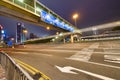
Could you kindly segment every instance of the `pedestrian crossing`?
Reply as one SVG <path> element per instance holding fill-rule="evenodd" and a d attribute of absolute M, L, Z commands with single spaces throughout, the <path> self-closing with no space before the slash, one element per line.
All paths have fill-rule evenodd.
<path fill-rule="evenodd" d="M 66 59 L 78 60 L 82 61 L 80 60 L 87 61 L 91 58 L 91 56 L 94 51 L 94 49 L 88 49 L 91 48 L 98 48 L 99 44 L 100 43 L 95 43 L 91 45 L 87 48 L 85 48 L 73 55 Z"/>
<path fill-rule="evenodd" d="M 49 45 L 49 47 L 43 48 L 42 48 L 41 47 L 44 46 L 44 47 L 48 45 L 43 45 L 41 46 L 39 44 L 40 47 L 42 49 L 39 49 L 39 47 L 31 49 L 32 48 L 28 49 L 30 48 L 20 49 L 16 49 L 20 51 L 16 52 L 17 53 L 22 54 L 26 54 L 26 55 L 28 54 L 33 52 L 37 54 L 33 54 L 36 55 L 44 55 L 44 53 L 46 53 L 45 55 L 49 55 L 49 53 L 51 57 L 51 55 L 54 56 L 54 52 L 57 56 L 60 56 L 56 54 L 64 54 L 68 55 L 66 54 L 70 54 L 66 57 L 65 55 L 65 57 L 63 56 L 65 59 L 68 59 L 80 61 L 90 61 L 92 55 L 97 54 L 105 55 L 103 56 L 104 58 L 103 62 L 104 61 L 108 60 L 106 59 L 106 55 L 107 57 L 111 55 L 115 57 L 113 58 L 118 58 L 116 57 L 120 56 L 120 45 L 117 44 L 120 44 L 118 41 L 118 43 L 116 42 L 96 42 L 92 43 L 82 43 L 68 44 L 64 44 L 60 45 L 62 44 L 58 45 L 58 43 L 56 47 L 55 45 L 53 46 Z M 71 54 L 68 53 L 73 53 Z M 22 52 L 23 51 L 25 52 Z M 28 52 L 29 50 L 29 53 Z"/>

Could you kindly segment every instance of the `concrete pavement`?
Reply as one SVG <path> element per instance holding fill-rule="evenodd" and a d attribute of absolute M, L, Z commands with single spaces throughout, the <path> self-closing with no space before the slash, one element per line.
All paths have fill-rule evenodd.
<path fill-rule="evenodd" d="M 120 65 L 119 63 L 107 62 L 104 60 L 106 59 L 105 57 L 107 54 L 107 58 L 111 59 L 111 56 L 108 56 L 112 54 L 112 59 L 118 59 L 120 54 L 120 42 L 118 41 L 109 41 L 107 42 L 94 42 L 82 43 L 64 44 L 48 45 L 50 44 L 38 45 L 29 45 L 25 47 L 27 48 L 21 49 L 16 49 L 13 51 L 11 51 L 11 56 L 20 60 L 30 65 L 39 70 L 48 76 L 53 80 L 105 80 L 119 80 L 120 78 L 119 73 L 120 75 Z M 74 73 L 76 74 L 71 74 Z M 116 56 L 117 54 L 117 58 Z"/>

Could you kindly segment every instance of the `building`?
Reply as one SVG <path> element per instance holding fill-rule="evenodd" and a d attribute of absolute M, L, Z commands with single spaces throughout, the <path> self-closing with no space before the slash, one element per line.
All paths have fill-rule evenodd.
<path fill-rule="evenodd" d="M 16 43 L 23 43 L 26 39 L 27 30 L 24 26 L 24 24 L 18 22 L 17 24 L 16 37 Z"/>

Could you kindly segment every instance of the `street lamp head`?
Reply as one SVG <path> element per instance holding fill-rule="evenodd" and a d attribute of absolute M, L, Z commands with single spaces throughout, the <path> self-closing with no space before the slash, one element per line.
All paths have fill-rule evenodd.
<path fill-rule="evenodd" d="M 45 28 L 48 30 L 50 30 L 50 27 L 48 26 Z"/>
<path fill-rule="evenodd" d="M 75 21 L 75 26 L 77 26 L 77 18 L 80 16 L 76 13 L 72 16 Z"/>
<path fill-rule="evenodd" d="M 28 31 L 27 30 L 23 30 L 23 33 L 28 33 Z"/>
<path fill-rule="evenodd" d="M 77 13 L 73 15 L 73 19 L 77 19 L 79 15 Z"/>

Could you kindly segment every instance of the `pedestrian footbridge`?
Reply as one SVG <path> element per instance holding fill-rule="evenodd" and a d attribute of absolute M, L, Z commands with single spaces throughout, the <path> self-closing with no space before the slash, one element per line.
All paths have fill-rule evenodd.
<path fill-rule="evenodd" d="M 67 31 L 74 32 L 74 30 L 76 30 L 75 26 L 70 23 L 58 15 L 48 8 L 42 4 L 37 0 L 0 0 L 0 15 L 1 15 L 14 18 L 23 20 L 24 21 L 25 21 L 35 24 L 39 26 L 48 27 L 49 25 L 50 29 L 54 29 L 53 30 L 55 29 L 58 30 Z"/>

